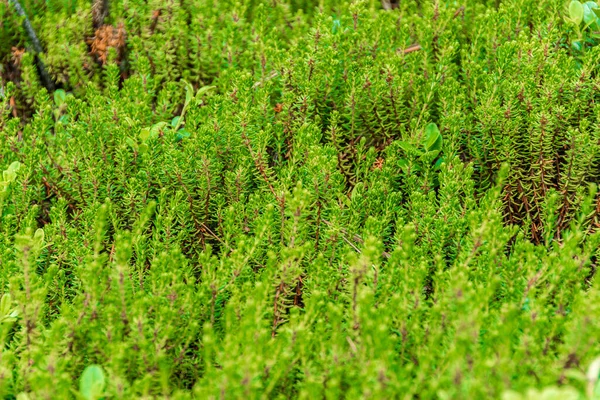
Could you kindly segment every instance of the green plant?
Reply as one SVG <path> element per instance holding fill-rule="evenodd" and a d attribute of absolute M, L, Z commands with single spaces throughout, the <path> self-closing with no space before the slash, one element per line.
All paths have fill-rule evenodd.
<path fill-rule="evenodd" d="M 89 2 L 30 2 L 26 5 L 45 49 L 48 69 L 63 87 L 50 93 L 40 84 L 32 54 L 25 52 L 15 68 L 17 79 L 3 78 L 0 96 L 0 171 L 0 319 L 0 395 L 26 398 L 397 398 L 595 397 L 600 323 L 600 290 L 596 273 L 600 246 L 598 87 L 598 45 L 577 53 L 561 45 L 577 29 L 562 22 L 563 2 L 404 2 L 386 11 L 379 1 L 186 1 L 180 3 L 113 1 L 98 43 Z M 19 46 L 23 32 L 7 28 Z"/>
<path fill-rule="evenodd" d="M 587 46 L 592 46 L 596 45 L 600 36 L 600 23 L 598 19 L 600 15 L 600 9 L 597 3 L 593 1 L 589 1 L 582 3 L 578 0 L 573 0 L 569 3 L 568 10 L 568 16 L 564 17 L 565 21 L 573 26 L 575 30 L 576 38 L 572 43 L 572 47 L 578 51 L 582 51 Z"/>

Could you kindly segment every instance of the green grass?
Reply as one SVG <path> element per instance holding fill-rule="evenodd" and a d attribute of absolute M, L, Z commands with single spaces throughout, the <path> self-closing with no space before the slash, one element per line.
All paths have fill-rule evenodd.
<path fill-rule="evenodd" d="M 19 399 L 92 398 L 306 398 L 575 399 L 600 398 L 594 361 L 600 354 L 600 288 L 595 275 L 599 253 L 600 195 L 596 192 L 600 162 L 598 48 L 592 34 L 567 20 L 568 4 L 556 1 L 403 1 L 397 10 L 383 11 L 380 2 L 286 1 L 112 1 L 106 23 L 126 31 L 125 46 L 108 50 L 105 63 L 92 49 L 94 31 L 90 2 L 23 1 L 46 52 L 40 56 L 60 89 L 50 94 L 42 86 L 30 51 L 15 61 L 12 47 L 26 48 L 27 38 L 9 5 L 0 1 L 0 82 L 0 267 L 0 396 Z"/>

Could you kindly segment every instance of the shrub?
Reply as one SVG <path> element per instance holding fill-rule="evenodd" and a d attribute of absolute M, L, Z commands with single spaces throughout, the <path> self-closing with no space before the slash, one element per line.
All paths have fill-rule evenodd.
<path fill-rule="evenodd" d="M 593 395 L 598 374 L 584 375 L 598 353 L 600 293 L 595 275 L 599 241 L 598 203 L 597 46 L 580 53 L 565 45 L 573 30 L 563 19 L 564 3 L 523 0 L 494 4 L 471 2 L 404 2 L 388 12 L 377 2 L 213 2 L 201 1 L 136 3 L 113 1 L 105 23 L 126 32 L 126 48 L 109 48 L 101 61 L 86 46 L 93 29 L 90 4 L 53 2 L 55 9 L 30 2 L 45 42 L 48 68 L 63 88 L 50 94 L 39 85 L 30 53 L 21 58 L 21 79 L 4 83 L 0 106 L 0 230 L 1 352 L 0 389 L 2 395 L 38 398 L 96 397 L 227 398 L 248 397 L 305 398 L 373 397 L 466 398 Z"/>

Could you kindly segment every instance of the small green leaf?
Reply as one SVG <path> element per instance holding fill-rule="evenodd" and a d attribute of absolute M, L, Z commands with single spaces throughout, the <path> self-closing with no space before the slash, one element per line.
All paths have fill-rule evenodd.
<path fill-rule="evenodd" d="M 141 143 L 143 144 L 140 144 L 138 152 L 140 153 L 138 154 L 144 154 L 148 152 L 149 148 L 149 146 L 145 143 Z"/>
<path fill-rule="evenodd" d="M 181 141 L 182 139 L 187 138 L 191 136 L 190 132 L 184 129 L 180 129 L 177 133 L 176 137 L 176 141 Z"/>
<path fill-rule="evenodd" d="M 190 103 L 193 98 L 193 86 L 190 84 L 186 82 L 186 91 L 185 106 L 186 106 Z"/>
<path fill-rule="evenodd" d="M 409 166 L 409 162 L 406 159 L 402 158 L 398 160 L 398 164 L 404 173 L 408 173 Z"/>
<path fill-rule="evenodd" d="M 416 155 L 421 154 L 421 151 L 416 148 L 416 147 L 409 143 L 404 141 L 399 141 L 398 144 L 406 153 L 412 155 Z"/>
<path fill-rule="evenodd" d="M 1 297 L 0 302 L 0 317 L 7 316 L 9 313 L 12 301 L 11 295 L 8 293 L 6 293 Z"/>
<path fill-rule="evenodd" d="M 65 103 L 66 97 L 66 93 L 64 90 L 60 89 L 59 89 L 54 92 L 54 99 L 55 105 L 60 107 L 61 105 Z"/>
<path fill-rule="evenodd" d="M 16 172 L 10 169 L 3 171 L 3 181 L 7 183 L 13 182 L 16 178 Z"/>
<path fill-rule="evenodd" d="M 211 90 L 216 88 L 216 86 L 204 86 L 197 91 L 195 98 L 196 101 L 200 99 L 204 94 Z"/>
<path fill-rule="evenodd" d="M 571 19 L 574 23 L 578 25 L 582 22 L 584 15 L 584 8 L 581 2 L 577 0 L 572 0 L 569 6 L 569 14 Z"/>
<path fill-rule="evenodd" d="M 149 138 L 150 134 L 150 130 L 147 128 L 142 128 L 140 132 L 139 137 L 142 141 L 143 142 L 144 142 Z"/>
<path fill-rule="evenodd" d="M 80 381 L 80 392 L 83 397 L 88 400 L 95 400 L 100 398 L 103 394 L 104 389 L 105 385 L 105 378 L 104 373 L 102 369 L 99 365 L 88 365 L 84 370 L 81 376 Z"/>
<path fill-rule="evenodd" d="M 40 228 L 38 228 L 35 232 L 34 237 L 34 241 L 36 244 L 41 246 L 44 242 L 45 234 L 44 235 L 44 230 Z"/>
<path fill-rule="evenodd" d="M 8 170 L 10 171 L 17 172 L 20 168 L 21 166 L 20 162 L 16 161 L 15 161 L 9 165 Z"/>
<path fill-rule="evenodd" d="M 425 134 L 423 146 L 428 151 L 436 150 L 440 151 L 442 147 L 442 137 L 436 124 L 435 123 L 431 123 L 426 126 L 425 130 Z"/>
<path fill-rule="evenodd" d="M 181 118 L 180 116 L 177 116 L 172 119 L 171 124 L 172 127 L 176 127 L 178 125 Z"/>
<path fill-rule="evenodd" d="M 588 27 L 597 28 L 597 14 L 593 11 L 599 9 L 596 3 L 592 1 L 589 1 L 583 4 L 584 12 L 583 21 L 585 25 L 584 29 L 587 29 Z"/>
<path fill-rule="evenodd" d="M 158 136 L 159 132 L 169 125 L 167 122 L 162 122 L 162 121 L 153 125 L 150 130 L 150 136 L 151 138 L 155 138 Z"/>

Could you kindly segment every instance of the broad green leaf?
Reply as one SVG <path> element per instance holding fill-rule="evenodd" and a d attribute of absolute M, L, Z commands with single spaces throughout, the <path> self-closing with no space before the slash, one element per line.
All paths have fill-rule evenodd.
<path fill-rule="evenodd" d="M 90 400 L 94 400 L 98 399 L 102 397 L 105 385 L 105 378 L 104 373 L 102 369 L 99 365 L 88 365 L 84 370 L 81 376 L 80 381 L 80 393 L 85 399 Z"/>
<path fill-rule="evenodd" d="M 15 171 L 9 169 L 4 171 L 3 172 L 3 178 L 4 182 L 8 183 L 12 182 L 16 179 L 16 175 Z"/>
<path fill-rule="evenodd" d="M 595 12 L 592 10 L 598 9 L 598 5 L 594 2 L 593 1 L 589 1 L 583 4 L 584 11 L 583 20 L 586 28 L 591 26 L 594 27 L 597 21 L 597 17 Z"/>
<path fill-rule="evenodd" d="M 423 147 L 427 150 L 431 151 L 432 150 L 441 150 L 442 146 L 442 137 L 436 124 L 435 123 L 431 123 L 426 126 Z"/>
<path fill-rule="evenodd" d="M 21 165 L 21 163 L 17 161 L 14 161 L 9 165 L 8 170 L 15 172 L 16 172 L 20 169 Z"/>
<path fill-rule="evenodd" d="M 138 154 L 144 154 L 148 152 L 149 148 L 149 146 L 145 143 L 141 143 L 143 144 L 140 144 L 138 152 L 140 153 Z"/>
<path fill-rule="evenodd" d="M 60 89 L 59 89 L 54 92 L 54 101 L 56 106 L 60 106 L 65 103 L 66 97 L 66 93 L 64 90 Z"/>
<path fill-rule="evenodd" d="M 584 8 L 581 2 L 577 0 L 572 0 L 569 6 L 569 15 L 572 21 L 577 25 L 581 23 L 583 19 L 584 15 Z"/>
<path fill-rule="evenodd" d="M 141 142 L 145 142 L 149 138 L 150 134 L 150 129 L 148 128 L 144 128 L 140 130 L 139 138 L 143 141 Z"/>
<path fill-rule="evenodd" d="M 403 158 L 400 158 L 398 161 L 398 164 L 404 173 L 408 173 L 409 163 L 406 159 Z"/>

